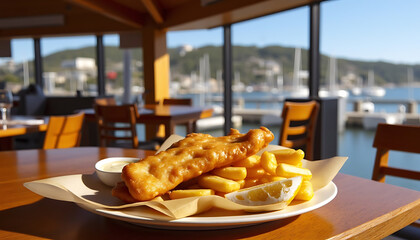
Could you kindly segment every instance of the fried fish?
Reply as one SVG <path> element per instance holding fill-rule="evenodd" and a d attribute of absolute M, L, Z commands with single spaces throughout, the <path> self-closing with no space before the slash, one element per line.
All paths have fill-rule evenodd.
<path fill-rule="evenodd" d="M 143 160 L 136 163 L 132 163 L 124 167 L 122 176 L 125 186 L 120 185 L 113 189 L 113 195 L 123 200 L 130 202 L 134 200 L 139 201 L 145 201 L 150 200 L 165 193 L 174 188 L 181 183 L 217 168 L 229 165 L 234 162 L 255 154 L 270 143 L 274 137 L 271 131 L 264 127 L 251 130 L 246 134 L 241 134 L 237 129 L 232 129 L 229 135 L 221 137 L 213 137 L 207 134 L 194 133 L 187 135 L 186 138 L 175 143 L 167 150 L 161 152 L 156 155 L 147 157 Z"/>

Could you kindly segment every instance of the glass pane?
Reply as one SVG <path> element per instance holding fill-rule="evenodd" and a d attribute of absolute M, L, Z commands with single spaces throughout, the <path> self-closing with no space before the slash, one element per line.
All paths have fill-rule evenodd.
<path fill-rule="evenodd" d="M 172 98 L 193 98 L 193 104 L 202 106 L 211 104 L 208 100 L 221 95 L 222 89 L 222 81 L 221 77 L 222 65 L 222 27 L 209 30 L 197 30 L 191 31 L 169 32 L 167 40 L 168 44 L 168 51 L 170 55 L 170 94 Z"/>
<path fill-rule="evenodd" d="M 41 40 L 41 52 L 43 59 L 44 94 L 49 95 L 75 96 L 77 91 L 86 96 L 97 94 L 97 77 L 96 54 L 96 36 L 80 36 L 78 37 L 65 37 L 43 38 Z"/>
<path fill-rule="evenodd" d="M 34 66 L 33 62 L 34 56 L 34 45 L 32 39 L 13 39 L 11 42 L 12 57 L 8 58 L 0 57 L 0 88 L 5 88 L 13 91 L 14 94 L 18 93 L 23 87 L 27 86 L 31 83 L 35 83 L 34 76 Z"/>
<path fill-rule="evenodd" d="M 132 102 L 137 101 L 142 95 L 144 91 L 143 76 L 142 48 L 137 48 L 123 49 L 119 48 L 119 42 L 120 40 L 118 35 L 104 35 L 105 57 L 105 65 L 106 87 L 106 94 L 115 96 L 117 102 Z M 128 76 L 131 86 L 126 100 L 124 97 L 124 78 L 125 56 L 129 66 L 129 71 Z"/>
<path fill-rule="evenodd" d="M 286 97 L 307 97 L 309 93 L 307 85 L 308 80 L 308 76 L 309 18 L 308 6 L 297 9 L 271 15 L 239 23 L 232 26 L 233 50 L 233 64 L 234 68 L 233 87 L 235 101 L 238 107 L 243 107 L 251 109 L 281 109 L 282 104 L 281 100 Z"/>
<path fill-rule="evenodd" d="M 416 0 L 397 1 L 387 0 L 342 0 L 338 1 L 326 1 L 321 3 L 321 50 L 323 54 L 321 64 L 321 87 L 327 90 L 333 86 L 337 90 L 348 90 L 349 96 L 342 99 L 346 101 L 344 113 L 347 119 L 347 127 L 340 133 L 338 155 L 350 157 L 340 172 L 371 179 L 376 150 L 372 147 L 377 123 L 382 122 L 419 125 L 419 119 L 418 113 L 420 109 L 417 103 L 420 99 L 420 90 L 418 82 L 420 75 L 420 50 L 419 45 L 420 39 L 415 30 L 420 20 L 418 12 L 420 2 Z M 418 170 L 420 166 L 417 161 L 420 156 L 401 152 L 390 151 L 389 164 L 394 167 Z M 414 181 L 391 177 L 386 177 L 386 182 L 405 187 L 419 190 L 419 184 Z M 356 112 L 356 106 L 360 108 L 360 112 Z"/>

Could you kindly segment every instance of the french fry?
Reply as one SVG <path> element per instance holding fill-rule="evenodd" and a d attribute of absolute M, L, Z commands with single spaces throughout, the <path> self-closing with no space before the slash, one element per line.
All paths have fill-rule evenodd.
<path fill-rule="evenodd" d="M 166 197 L 173 199 L 198 196 L 215 195 L 223 196 L 228 193 L 242 189 L 270 182 L 279 181 L 289 177 L 302 176 L 304 180 L 300 189 L 295 198 L 297 200 L 302 200 L 307 201 L 313 198 L 314 194 L 312 184 L 309 180 L 313 177 L 309 169 L 302 168 L 302 161 L 304 154 L 303 150 L 285 149 L 280 150 L 270 151 L 263 152 L 261 156 L 253 155 L 245 159 L 235 162 L 231 166 L 214 169 L 209 173 L 205 174 L 186 183 L 178 190 L 171 191 Z"/>
<path fill-rule="evenodd" d="M 186 190 L 174 190 L 169 193 L 170 200 L 171 199 L 175 199 L 191 197 L 202 196 L 214 195 L 215 194 L 214 190 L 210 189 L 190 189 Z"/>
<path fill-rule="evenodd" d="M 276 158 L 278 164 L 281 163 L 285 163 L 293 165 L 298 165 L 304 157 L 305 154 L 304 153 L 301 149 L 296 150 L 292 149 L 278 149 L 280 150 L 269 151 L 274 154 Z"/>
<path fill-rule="evenodd" d="M 310 200 L 313 198 L 314 194 L 312 183 L 309 181 L 303 181 L 301 187 L 299 191 L 295 197 L 294 199 L 299 200 L 309 201 Z"/>
<path fill-rule="evenodd" d="M 242 160 L 237 161 L 233 163 L 233 166 L 237 167 L 241 167 L 252 168 L 256 167 L 260 165 L 260 156 L 256 155 L 253 155 L 249 157 Z"/>
<path fill-rule="evenodd" d="M 198 182 L 201 187 L 206 188 L 212 189 L 216 191 L 227 193 L 235 191 L 240 189 L 240 184 L 237 182 L 229 179 L 223 178 L 219 176 L 206 174 L 207 175 L 203 175 L 199 178 Z"/>
<path fill-rule="evenodd" d="M 260 163 L 263 169 L 267 172 L 273 175 L 277 175 L 276 174 L 277 163 L 275 155 L 272 153 L 266 151 L 264 152 L 263 152 L 261 156 Z"/>
<path fill-rule="evenodd" d="M 259 178 L 265 175 L 266 173 L 264 169 L 260 167 L 255 167 L 257 168 L 247 168 L 247 178 Z"/>
<path fill-rule="evenodd" d="M 270 175 L 266 175 L 262 177 L 258 180 L 258 184 L 262 184 L 270 182 L 279 181 L 287 178 L 283 177 L 282 177 Z"/>
<path fill-rule="evenodd" d="M 243 188 L 249 188 L 247 187 L 257 186 L 255 185 L 259 184 L 259 179 L 256 179 L 248 178 L 243 181 L 245 182 Z"/>
<path fill-rule="evenodd" d="M 218 176 L 232 180 L 241 180 L 245 179 L 247 175 L 247 171 L 245 167 L 224 167 L 222 168 L 218 168 L 213 170 L 211 173 Z"/>
<path fill-rule="evenodd" d="M 236 180 L 236 182 L 240 184 L 240 187 L 241 189 L 244 188 L 245 184 L 245 179 L 241 179 L 243 180 Z"/>
<path fill-rule="evenodd" d="M 289 164 L 281 163 L 279 163 L 277 168 L 276 170 L 277 176 L 286 177 L 284 178 L 289 178 L 298 176 L 302 176 L 304 181 L 305 180 L 308 181 L 312 178 L 312 174 L 310 170 L 305 168 L 300 168 Z"/>

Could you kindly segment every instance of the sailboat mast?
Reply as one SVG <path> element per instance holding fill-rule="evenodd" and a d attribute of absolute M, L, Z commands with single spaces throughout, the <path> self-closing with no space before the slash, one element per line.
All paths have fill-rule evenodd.
<path fill-rule="evenodd" d="M 409 95 L 408 95 L 410 100 L 413 100 L 414 98 L 414 90 L 412 86 L 414 79 L 414 75 L 413 70 L 410 66 L 407 70 L 407 82 L 408 80 L 407 86 L 409 90 Z"/>
<path fill-rule="evenodd" d="M 368 75 L 368 87 L 370 87 L 374 86 L 374 72 L 373 70 L 369 70 Z"/>
<path fill-rule="evenodd" d="M 336 74 L 337 76 L 336 69 L 336 59 L 334 57 L 330 57 L 329 75 L 329 91 L 336 91 Z"/>
<path fill-rule="evenodd" d="M 293 89 L 298 89 L 300 85 L 300 79 L 299 75 L 300 71 L 301 57 L 301 50 L 300 48 L 296 48 L 295 51 L 294 65 L 293 80 Z"/>
<path fill-rule="evenodd" d="M 280 61 L 279 68 L 279 73 L 277 77 L 277 88 L 281 93 L 283 90 L 283 66 L 281 62 Z"/>

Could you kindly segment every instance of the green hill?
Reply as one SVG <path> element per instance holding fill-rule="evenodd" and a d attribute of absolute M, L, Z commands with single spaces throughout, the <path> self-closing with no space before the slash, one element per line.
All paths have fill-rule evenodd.
<path fill-rule="evenodd" d="M 255 74 L 255 69 L 265 69 L 260 63 L 268 60 L 281 64 L 283 68 L 283 75 L 286 83 L 290 83 L 292 78 L 293 70 L 295 49 L 278 46 L 270 46 L 259 48 L 255 46 L 233 46 L 233 65 L 235 71 L 240 73 L 241 81 L 247 84 L 255 84 L 266 81 L 264 76 L 260 74 Z M 352 73 L 361 76 L 366 82 L 368 70 L 373 70 L 375 74 L 375 80 L 376 84 L 405 84 L 407 81 L 407 68 L 412 67 L 414 74 L 414 79 L 420 80 L 420 65 L 414 65 L 396 64 L 385 62 L 378 62 L 360 61 L 339 58 L 337 61 L 338 74 L 339 80 L 342 76 Z M 198 73 L 199 67 L 199 59 L 208 53 L 210 61 L 211 77 L 216 78 L 216 72 L 222 68 L 222 47 L 218 46 L 205 46 L 193 50 L 182 56 L 178 53 L 178 49 L 174 48 L 168 49 L 170 55 L 171 73 L 172 76 L 189 75 L 194 71 Z M 44 71 L 59 71 L 61 62 L 68 59 L 73 59 L 77 57 L 82 57 L 95 58 L 96 54 L 95 47 L 85 47 L 85 48 L 61 51 L 44 57 L 43 63 Z M 123 52 L 118 47 L 108 46 L 105 49 L 105 54 L 107 70 L 113 70 L 114 65 L 122 62 Z M 325 84 L 328 75 L 329 57 L 325 55 L 321 55 L 321 84 Z M 308 51 L 302 48 L 302 69 L 308 69 L 307 63 L 308 59 Z M 142 52 L 140 48 L 133 50 L 133 59 L 142 60 Z"/>

